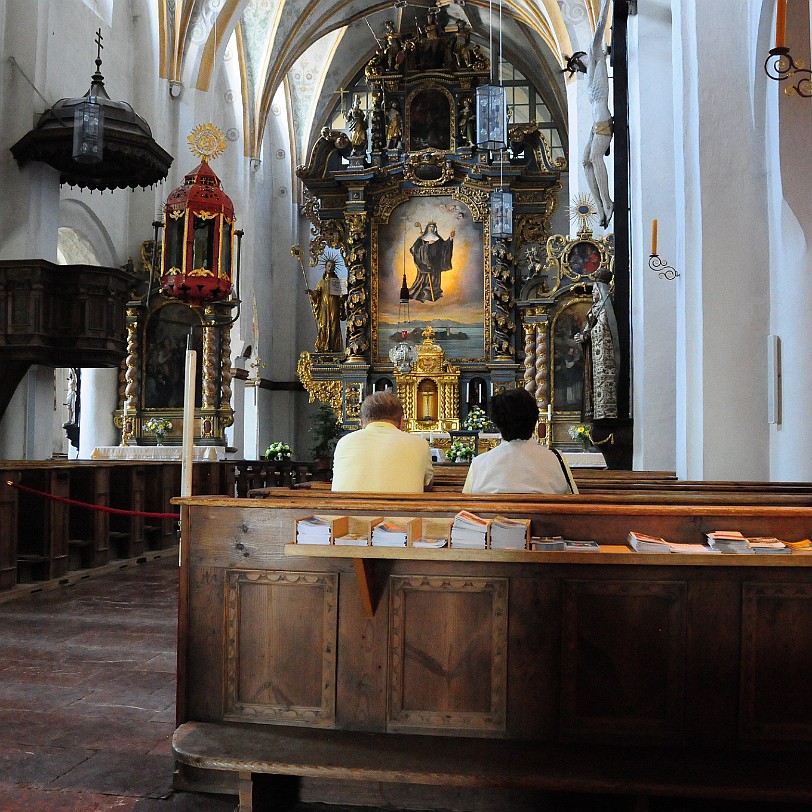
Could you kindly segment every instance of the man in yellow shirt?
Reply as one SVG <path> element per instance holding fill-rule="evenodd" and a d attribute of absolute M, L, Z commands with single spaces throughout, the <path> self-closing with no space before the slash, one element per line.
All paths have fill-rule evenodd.
<path fill-rule="evenodd" d="M 401 403 L 391 392 L 375 392 L 363 400 L 360 411 L 361 430 L 352 432 L 339 440 L 334 452 L 332 490 L 339 491 L 390 493 L 421 493 L 431 480 L 433 475 L 430 447 L 424 438 L 403 431 L 404 415 Z"/>

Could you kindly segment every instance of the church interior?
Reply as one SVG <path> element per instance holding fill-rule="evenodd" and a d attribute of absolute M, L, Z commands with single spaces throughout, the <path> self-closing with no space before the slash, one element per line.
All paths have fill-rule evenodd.
<path fill-rule="evenodd" d="M 629 809 L 676 810 L 675 796 L 701 803 L 812 803 L 812 785 L 790 769 L 812 744 L 812 705 L 777 691 L 812 665 L 808 538 L 812 537 L 812 374 L 804 350 L 812 301 L 811 0 L 60 0 L 0 0 L 3 65 L 0 180 L 0 604 L 32 601 L 128 563 L 180 553 L 173 785 L 178 792 L 237 795 L 241 812 L 266 808 L 275 775 L 296 775 L 302 802 L 402 809 L 485 810 L 505 791 L 505 809 L 557 809 L 521 794 L 551 791 L 626 799 Z M 405 428 L 431 445 L 437 487 L 421 497 L 329 493 L 329 455 L 338 435 L 359 429 L 363 398 L 390 389 L 404 405 Z M 494 394 L 525 388 L 539 405 L 538 440 L 564 456 L 581 493 L 559 499 L 462 497 L 463 463 L 500 443 L 486 416 Z M 527 519 L 527 551 L 413 550 L 412 536 L 451 532 L 442 522 L 461 509 Z M 720 529 L 785 540 L 791 554 L 746 562 L 619 551 L 632 529 L 689 545 Z M 371 536 L 376 518 L 412 516 L 405 551 L 295 550 L 297 522 L 309 513 L 330 513 L 331 531 Z M 564 548 L 540 567 L 528 559 L 531 535 L 604 544 L 599 562 Z M 490 760 L 521 759 L 519 743 L 545 768 L 490 771 Z M 758 756 L 793 751 L 776 782 Z M 716 778 L 679 759 L 711 750 Z M 646 778 L 630 777 L 620 763 L 643 752 Z M 593 768 L 575 777 L 564 762 L 595 757 Z M 618 684 L 657 682 L 647 698 Z M 705 692 L 709 678 L 724 684 L 715 707 Z M 717 639 L 704 622 L 710 612 L 726 624 Z"/>

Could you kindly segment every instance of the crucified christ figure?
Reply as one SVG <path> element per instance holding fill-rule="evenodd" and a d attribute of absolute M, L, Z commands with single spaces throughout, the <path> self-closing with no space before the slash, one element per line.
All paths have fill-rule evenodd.
<path fill-rule="evenodd" d="M 608 174 L 603 158 L 608 153 L 613 131 L 612 117 L 608 106 L 609 84 L 606 50 L 604 46 L 604 33 L 608 16 L 609 0 L 602 0 L 601 10 L 592 42 L 586 55 L 588 92 L 592 111 L 593 123 L 583 156 L 583 164 L 588 185 L 596 204 L 600 225 L 605 228 L 612 218 L 614 205 L 609 192 Z"/>

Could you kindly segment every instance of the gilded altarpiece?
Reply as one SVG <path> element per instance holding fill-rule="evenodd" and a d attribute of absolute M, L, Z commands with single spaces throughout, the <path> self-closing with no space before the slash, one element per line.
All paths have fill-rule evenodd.
<path fill-rule="evenodd" d="M 525 347 L 517 294 L 522 281 L 514 257 L 528 239 L 545 240 L 561 187 L 561 172 L 567 169 L 565 160 L 553 161 L 543 133 L 535 123 L 511 126 L 509 149 L 499 153 L 480 149 L 472 141 L 473 106 L 476 87 L 489 81 L 490 64 L 461 32 L 448 31 L 436 43 L 422 31 L 392 33 L 364 68 L 372 106 L 367 112 L 368 140 L 360 144 L 357 127 L 351 134 L 325 127 L 312 148 L 307 164 L 298 168 L 313 236 L 307 251 L 296 249 L 298 257 L 308 256 L 310 268 L 323 265 L 330 252 L 339 252 L 346 275 L 341 327 L 341 352 L 303 351 L 297 372 L 311 398 L 331 404 L 347 429 L 357 427 L 360 401 L 373 389 L 400 388 L 406 380 L 389 358 L 389 350 L 404 339 L 416 347 L 428 326 L 434 330 L 432 340 L 458 372 L 453 404 L 429 422 L 421 421 L 417 400 L 411 430 L 427 430 L 428 425 L 462 421 L 473 404 L 485 408 L 492 393 L 522 384 Z M 491 233 L 491 194 L 499 188 L 513 192 L 514 239 L 499 241 Z M 405 41 L 415 46 L 396 57 Z"/>
<path fill-rule="evenodd" d="M 543 413 L 549 408 L 553 418 L 549 428 L 551 445 L 566 446 L 573 443 L 568 429 L 581 423 L 581 410 L 584 380 L 584 357 L 580 338 L 592 303 L 592 289 L 597 273 L 614 280 L 614 236 L 595 237 L 585 225 L 575 237 L 551 235 L 543 248 L 531 242 L 524 249 L 522 260 L 527 269 L 527 278 L 521 290 L 518 302 L 524 333 L 524 367 L 523 386 L 534 395 Z"/>

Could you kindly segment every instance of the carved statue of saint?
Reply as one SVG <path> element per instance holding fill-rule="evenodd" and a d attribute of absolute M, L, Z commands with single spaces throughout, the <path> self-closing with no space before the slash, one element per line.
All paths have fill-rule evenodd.
<path fill-rule="evenodd" d="M 341 329 L 341 322 L 345 317 L 345 305 L 347 296 L 341 293 L 341 282 L 335 271 L 335 262 L 332 258 L 325 260 L 323 277 L 319 282 L 315 289 L 307 291 L 311 299 L 311 303 L 318 330 L 315 346 L 315 352 L 341 352 L 343 348 Z"/>
<path fill-rule="evenodd" d="M 409 289 L 409 295 L 411 299 L 423 302 L 427 301 L 434 302 L 442 298 L 442 288 L 441 277 L 442 273 L 451 269 L 451 265 L 455 230 L 451 231 L 448 239 L 444 239 L 438 234 L 436 222 L 429 222 L 422 233 L 413 244 L 410 250 L 417 269 L 416 277 Z"/>
<path fill-rule="evenodd" d="M 385 30 L 384 35 L 385 43 L 384 53 L 386 57 L 386 63 L 388 71 L 394 71 L 398 70 L 405 57 L 401 35 L 397 31 L 396 33 L 394 24 L 391 20 L 387 20 L 385 24 Z"/>
<path fill-rule="evenodd" d="M 592 292 L 593 304 L 588 312 L 585 325 L 581 333 L 575 335 L 576 341 L 580 342 L 583 351 L 584 373 L 582 420 L 589 421 L 617 417 L 617 384 L 620 361 L 619 343 L 617 325 L 607 277 L 599 274 L 594 283 Z"/>
<path fill-rule="evenodd" d="M 476 138 L 476 116 L 471 97 L 465 97 L 462 102 L 459 117 L 459 123 L 458 128 L 460 141 L 463 146 L 474 146 Z"/>
<path fill-rule="evenodd" d="M 361 100 L 359 95 L 355 95 L 352 107 L 346 116 L 350 133 L 350 141 L 352 145 L 352 155 L 364 155 L 366 152 L 368 141 L 367 131 L 368 127 L 365 113 L 361 106 Z"/>
<path fill-rule="evenodd" d="M 403 121 L 399 106 L 397 101 L 393 101 L 387 113 L 387 149 L 403 149 Z"/>
<path fill-rule="evenodd" d="M 607 63 L 607 55 L 603 40 L 608 14 L 609 0 L 602 0 L 601 10 L 592 42 L 586 55 L 588 92 L 592 111 L 593 123 L 583 155 L 583 164 L 589 188 L 596 203 L 600 225 L 605 228 L 612 218 L 614 205 L 609 192 L 608 173 L 603 158 L 608 152 L 613 132 L 613 123 L 608 104 L 609 92 L 609 83 Z"/>

